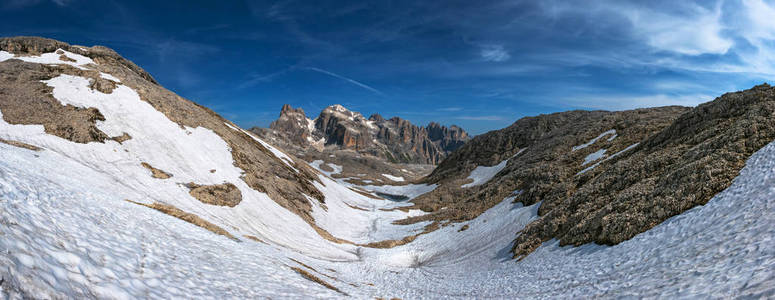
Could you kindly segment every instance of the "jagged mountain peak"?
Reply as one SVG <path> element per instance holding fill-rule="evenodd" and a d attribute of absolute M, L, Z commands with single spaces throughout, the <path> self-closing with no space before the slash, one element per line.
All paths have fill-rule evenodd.
<path fill-rule="evenodd" d="M 270 128 L 276 131 L 283 132 L 287 134 L 285 138 L 299 144 L 311 143 L 317 140 L 313 135 L 314 128 L 314 121 L 307 118 L 305 112 L 301 107 L 295 108 L 288 104 L 283 104 L 279 118 L 270 124 Z"/>
<path fill-rule="evenodd" d="M 347 112 L 351 112 L 351 111 L 340 104 L 336 104 L 329 106 L 324 110 L 331 110 L 340 112 L 344 113 Z"/>
<path fill-rule="evenodd" d="M 377 113 L 373 114 L 369 117 L 369 120 L 377 122 L 382 122 L 386 120 L 379 114 Z"/>
<path fill-rule="evenodd" d="M 307 118 L 300 109 L 294 109 L 289 105 L 284 105 L 279 118 L 270 124 L 271 133 L 257 128 L 253 130 L 262 134 L 275 134 L 281 136 L 280 140 L 288 140 L 291 146 L 318 151 L 322 151 L 324 146 L 333 149 L 348 149 L 383 158 L 392 162 L 408 162 L 428 164 L 435 164 L 467 141 L 470 136 L 457 126 L 446 127 L 436 123 L 424 127 L 416 126 L 409 121 L 396 116 L 386 120 L 379 114 L 372 114 L 367 120 L 361 113 L 350 110 L 340 104 L 325 107 L 314 121 Z"/>
<path fill-rule="evenodd" d="M 283 116 L 283 115 L 292 114 L 300 114 L 306 117 L 306 115 L 304 111 L 301 107 L 295 108 L 294 108 L 289 104 L 284 104 L 282 107 L 280 115 Z"/>
<path fill-rule="evenodd" d="M 338 104 L 333 105 L 329 106 L 322 110 L 318 118 L 319 119 L 324 116 L 333 115 L 342 121 L 347 120 L 364 124 L 368 121 L 360 112 L 353 111 L 348 109 L 342 105 Z"/>

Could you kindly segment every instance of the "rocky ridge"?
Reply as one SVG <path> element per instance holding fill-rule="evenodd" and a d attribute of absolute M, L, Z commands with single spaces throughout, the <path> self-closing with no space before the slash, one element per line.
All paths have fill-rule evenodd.
<path fill-rule="evenodd" d="M 713 196 L 728 187 L 752 154 L 775 138 L 775 89 L 766 84 L 744 91 L 726 94 L 712 101 L 693 108 L 681 107 L 665 107 L 616 112 L 596 111 L 572 111 L 520 119 L 511 126 L 478 136 L 445 159 L 424 181 L 441 185 L 437 189 L 414 200 L 416 206 L 432 214 L 404 220 L 406 224 L 429 220 L 452 222 L 470 220 L 508 196 L 516 196 L 515 201 L 528 205 L 540 202 L 539 218 L 519 232 L 513 248 L 514 257 L 523 258 L 549 239 L 558 239 L 561 245 L 579 245 L 590 243 L 612 245 L 620 243 L 655 226 L 670 217 L 707 202 Z M 495 166 L 501 163 L 505 166 L 480 186 L 468 187 L 470 173 L 479 167 Z"/>

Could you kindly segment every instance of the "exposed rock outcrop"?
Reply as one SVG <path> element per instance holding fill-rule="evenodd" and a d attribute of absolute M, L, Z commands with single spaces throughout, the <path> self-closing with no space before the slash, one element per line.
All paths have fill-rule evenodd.
<path fill-rule="evenodd" d="M 242 195 L 235 185 L 230 183 L 217 184 L 213 185 L 199 185 L 194 183 L 190 183 L 186 185 L 190 190 L 189 194 L 201 202 L 213 205 L 233 207 L 239 204 L 242 199 Z"/>
<path fill-rule="evenodd" d="M 167 179 L 173 176 L 173 175 L 166 172 L 160 169 L 154 167 L 147 163 L 144 162 L 140 164 L 142 166 L 150 171 L 153 178 L 162 179 Z"/>

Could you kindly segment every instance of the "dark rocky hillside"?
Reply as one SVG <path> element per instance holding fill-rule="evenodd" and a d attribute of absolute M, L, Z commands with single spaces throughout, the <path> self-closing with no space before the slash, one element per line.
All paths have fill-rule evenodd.
<path fill-rule="evenodd" d="M 591 242 L 610 245 L 619 243 L 653 227 L 670 217 L 707 202 L 712 197 L 729 186 L 750 155 L 775 138 L 775 89 L 765 84 L 745 91 L 730 93 L 694 108 L 680 107 L 664 107 L 615 112 L 597 111 L 573 111 L 523 118 L 506 128 L 478 136 L 447 157 L 424 181 L 441 185 L 437 189 L 416 199 L 414 206 L 433 213 L 403 221 L 409 223 L 428 220 L 445 221 L 462 221 L 472 219 L 508 196 L 516 196 L 514 201 L 529 205 L 540 202 L 539 218 L 520 231 L 513 249 L 515 257 L 524 257 L 546 241 L 555 237 L 563 245 L 579 245 Z M 482 185 L 464 188 L 471 180 L 467 178 L 477 166 L 494 166 L 506 160 L 506 166 L 491 179 Z"/>

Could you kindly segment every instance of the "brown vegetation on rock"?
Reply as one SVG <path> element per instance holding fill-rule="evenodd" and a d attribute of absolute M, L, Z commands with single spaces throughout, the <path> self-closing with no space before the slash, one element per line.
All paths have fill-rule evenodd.
<path fill-rule="evenodd" d="M 153 167 L 150 164 L 143 162 L 140 165 L 152 172 L 152 177 L 155 178 L 162 179 L 166 179 L 172 177 L 173 175 L 168 173 L 164 171 Z"/>
<path fill-rule="evenodd" d="M 250 235 L 243 235 L 243 237 L 260 243 L 267 244 L 267 243 L 260 239 L 254 236 Z"/>
<path fill-rule="evenodd" d="M 304 278 L 308 280 L 312 281 L 323 286 L 327 288 L 335 291 L 347 296 L 348 295 L 337 288 L 305 270 L 298 267 L 289 267 L 293 270 L 299 274 Z"/>
<path fill-rule="evenodd" d="M 92 90 L 96 90 L 103 93 L 108 94 L 112 93 L 113 90 L 117 87 L 117 83 L 113 82 L 112 80 L 108 80 L 101 77 L 95 77 L 90 80 L 90 84 L 89 86 Z"/>
<path fill-rule="evenodd" d="M 32 145 L 26 143 L 18 142 L 19 141 L 8 140 L 0 138 L 0 143 L 2 143 L 17 147 L 35 151 L 40 151 L 43 149 L 42 148 Z"/>
<path fill-rule="evenodd" d="M 171 205 L 159 203 L 146 204 L 129 200 L 125 201 L 151 208 L 166 214 L 177 218 L 203 228 L 217 234 L 225 236 L 235 241 L 239 241 L 236 237 L 232 236 L 229 232 L 216 225 L 205 220 L 196 215 L 183 211 Z"/>
<path fill-rule="evenodd" d="M 119 143 L 120 144 L 132 138 L 130 135 L 125 132 L 123 134 L 119 136 L 111 137 L 111 139 Z"/>
<path fill-rule="evenodd" d="M 186 185 L 190 190 L 189 192 L 191 196 L 204 203 L 213 205 L 233 207 L 239 204 L 242 199 L 242 194 L 236 186 L 230 183 L 217 184 L 213 185 L 199 185 L 194 183 L 190 183 Z"/>

